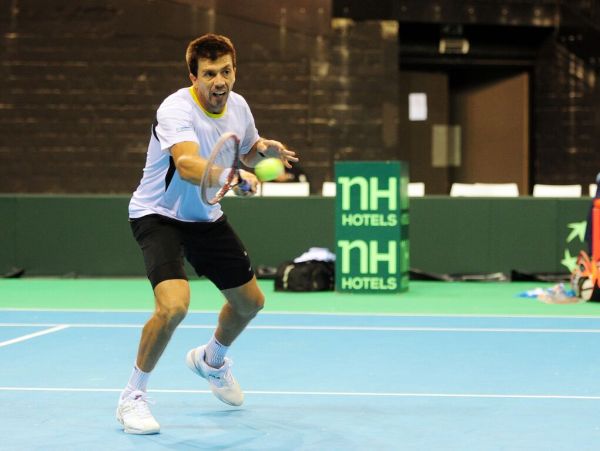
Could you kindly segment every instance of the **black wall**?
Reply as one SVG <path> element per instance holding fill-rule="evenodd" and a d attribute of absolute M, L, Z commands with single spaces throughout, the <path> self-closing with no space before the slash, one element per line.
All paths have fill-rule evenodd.
<path fill-rule="evenodd" d="M 183 58 L 187 41 L 205 32 L 214 31 L 230 35 L 238 48 L 239 60 L 237 90 L 249 100 L 261 135 L 280 139 L 299 151 L 314 192 L 319 192 L 322 181 L 333 177 L 332 164 L 337 159 L 395 159 L 403 139 L 398 133 L 398 69 L 402 64 L 451 66 L 475 64 L 522 65 L 532 73 L 532 183 L 589 183 L 600 168 L 600 127 L 598 74 L 600 61 L 598 0 L 559 2 L 552 0 L 486 0 L 459 2 L 444 0 L 383 0 L 375 2 L 328 0 L 119 0 L 0 0 L 0 192 L 97 193 L 131 193 L 141 174 L 151 123 L 157 106 L 168 94 L 189 83 Z M 456 32 L 456 26 L 461 24 L 463 32 L 472 34 L 472 54 L 439 56 L 436 42 L 441 32 Z"/>
<path fill-rule="evenodd" d="M 0 192 L 99 193 L 130 193 L 139 181 L 155 110 L 166 96 L 189 83 L 184 57 L 187 42 L 209 30 L 231 36 L 238 50 L 238 75 L 235 89 L 247 98 L 252 108 L 261 135 L 281 140 L 299 152 L 314 190 L 319 191 L 323 180 L 332 178 L 332 161 L 336 158 L 393 158 L 384 152 L 396 146 L 393 130 L 384 135 L 384 111 L 395 108 L 397 33 L 385 38 L 379 24 L 331 23 L 331 6 L 329 0 L 253 1 L 84 0 L 76 2 L 65 0 L 0 0 L 1 53 L 0 80 Z"/>

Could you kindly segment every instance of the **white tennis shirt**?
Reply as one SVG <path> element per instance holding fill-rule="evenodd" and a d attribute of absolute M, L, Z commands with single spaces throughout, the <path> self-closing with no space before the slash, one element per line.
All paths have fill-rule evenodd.
<path fill-rule="evenodd" d="M 129 203 L 129 218 L 137 218 L 151 214 L 158 214 L 183 221 L 215 221 L 223 214 L 219 203 L 213 206 L 203 203 L 200 196 L 200 187 L 183 180 L 175 169 L 170 153 L 170 148 L 177 143 L 188 141 L 199 143 L 201 156 L 207 158 L 220 135 L 226 132 L 234 132 L 240 139 L 240 154 L 248 153 L 259 137 L 251 111 L 245 99 L 240 95 L 230 92 L 224 112 L 217 114 L 210 113 L 202 108 L 193 89 L 190 87 L 181 89 L 166 98 L 157 110 L 156 123 L 153 125 L 142 178 Z"/>

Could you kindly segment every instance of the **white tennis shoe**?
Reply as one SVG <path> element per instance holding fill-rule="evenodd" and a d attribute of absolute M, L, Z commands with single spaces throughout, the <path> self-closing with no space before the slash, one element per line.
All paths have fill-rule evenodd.
<path fill-rule="evenodd" d="M 133 391 L 124 398 L 120 400 L 117 408 L 116 415 L 117 420 L 122 424 L 125 432 L 132 434 L 155 434 L 160 432 L 160 426 L 153 416 L 149 408 L 147 394 L 141 391 Z"/>
<path fill-rule="evenodd" d="M 205 361 L 205 351 L 206 345 L 193 349 L 188 352 L 186 358 L 186 364 L 191 370 L 208 381 L 211 391 L 218 399 L 227 404 L 234 406 L 241 406 L 244 400 L 244 395 L 239 385 L 233 376 L 231 371 L 232 361 L 226 357 L 223 365 L 218 369 L 209 366 Z"/>

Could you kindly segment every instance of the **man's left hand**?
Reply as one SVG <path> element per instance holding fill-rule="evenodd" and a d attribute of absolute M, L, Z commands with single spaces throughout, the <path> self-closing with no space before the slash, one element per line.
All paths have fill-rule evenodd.
<path fill-rule="evenodd" d="M 268 158 L 276 158 L 280 159 L 287 168 L 291 168 L 292 164 L 290 163 L 295 163 L 299 161 L 297 157 L 295 152 L 286 148 L 281 142 L 274 140 L 265 139 L 261 139 L 257 145 L 257 151 L 261 154 Z"/>

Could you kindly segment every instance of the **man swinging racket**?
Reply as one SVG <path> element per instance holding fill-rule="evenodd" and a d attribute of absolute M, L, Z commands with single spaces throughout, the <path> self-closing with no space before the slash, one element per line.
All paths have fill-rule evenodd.
<path fill-rule="evenodd" d="M 158 109 L 150 140 L 142 179 L 129 204 L 129 215 L 132 231 L 143 253 L 147 275 L 154 291 L 155 311 L 143 329 L 133 372 L 119 399 L 116 415 L 125 432 L 136 434 L 151 434 L 160 432 L 160 426 L 149 410 L 146 391 L 147 381 L 176 328 L 186 315 L 190 301 L 190 288 L 184 268 L 184 256 L 199 275 L 204 275 L 220 289 L 226 300 L 220 312 L 215 332 L 207 344 L 194 348 L 187 353 L 186 364 L 194 372 L 207 380 L 214 395 L 227 404 L 238 406 L 243 403 L 244 395 L 231 371 L 231 360 L 225 357 L 230 346 L 263 306 L 264 296 L 260 289 L 243 245 L 224 215 L 218 202 L 207 202 L 200 187 L 207 176 L 212 178 L 211 184 L 221 196 L 230 187 L 238 195 L 247 196 L 256 193 L 257 180 L 254 174 L 221 163 L 212 165 L 211 149 L 223 145 L 222 135 L 232 136 L 240 159 L 249 168 L 268 158 L 279 158 L 287 168 L 299 160 L 294 153 L 277 141 L 261 138 L 258 134 L 250 108 L 242 96 L 232 91 L 236 76 L 236 53 L 232 42 L 226 36 L 207 34 L 190 42 L 185 53 L 192 86 L 179 90 L 165 99 Z"/>

